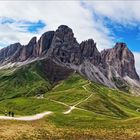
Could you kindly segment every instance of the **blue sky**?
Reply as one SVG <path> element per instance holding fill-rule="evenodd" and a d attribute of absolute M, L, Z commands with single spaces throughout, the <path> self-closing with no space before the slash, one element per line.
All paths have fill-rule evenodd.
<path fill-rule="evenodd" d="M 35 22 L 28 21 L 22 20 L 17 21 L 11 18 L 7 17 L 1 17 L 0 20 L 0 24 L 6 25 L 7 24 L 18 24 L 19 28 L 24 29 L 26 33 L 27 32 L 32 33 L 36 33 L 40 30 L 44 28 L 46 25 L 43 21 L 39 20 Z"/>
<path fill-rule="evenodd" d="M 120 31 L 115 30 L 115 32 L 114 32 L 116 37 L 116 41 L 121 41 L 126 43 L 131 51 L 140 52 L 140 36 L 138 27 L 133 27 L 132 29 L 126 28 L 123 27 Z"/>
<path fill-rule="evenodd" d="M 76 38 L 77 38 L 78 42 L 91 38 L 97 43 L 97 47 L 100 51 L 104 49 L 110 48 L 114 46 L 116 42 L 123 42 L 127 43 L 128 48 L 133 52 L 136 60 L 136 67 L 139 74 L 140 74 L 140 45 L 139 47 L 140 41 L 140 14 L 139 10 L 140 6 L 140 1 L 119 1 L 106 0 L 102 1 L 96 0 L 94 1 L 79 0 L 75 1 L 34 1 L 34 3 L 31 1 L 0 1 L 0 8 L 1 9 L 0 16 L 0 48 L 4 47 L 12 43 L 19 42 L 22 44 L 27 44 L 30 39 L 34 36 L 40 37 L 42 33 L 43 33 L 49 30 L 56 30 L 59 25 L 63 24 L 67 25 L 72 28 Z"/>
<path fill-rule="evenodd" d="M 134 26 L 125 26 L 125 27 L 120 24 L 113 22 L 109 19 L 104 17 L 102 17 L 104 21 L 105 26 L 109 29 L 110 29 L 112 37 L 115 39 L 112 39 L 116 42 L 125 42 L 128 46 L 131 51 L 140 52 L 140 45 L 139 47 L 140 41 L 140 24 L 138 24 Z M 43 29 L 46 25 L 43 21 L 39 20 L 35 22 L 21 20 L 17 21 L 11 18 L 7 17 L 4 17 L 0 18 L 0 24 L 18 24 L 19 28 L 21 28 L 21 32 L 37 33 L 38 31 Z M 99 20 L 98 16 L 96 14 L 96 20 Z M 7 45 L 6 43 L 4 46 Z"/>
<path fill-rule="evenodd" d="M 38 22 L 23 21 L 21 22 L 25 24 L 26 25 L 21 25 L 20 28 L 24 28 L 28 31 L 27 32 L 33 33 L 37 33 L 39 29 L 40 31 L 42 29 L 47 25 L 40 20 L 36 21 Z"/>
<path fill-rule="evenodd" d="M 104 21 L 105 19 L 105 23 L 106 27 L 110 29 L 111 33 L 114 38 L 114 41 L 117 42 L 125 42 L 130 50 L 136 52 L 140 52 L 140 23 L 136 23 L 138 24 L 132 26 L 128 25 L 129 26 L 124 26 L 120 24 L 113 22 L 109 19 L 105 18 Z"/>

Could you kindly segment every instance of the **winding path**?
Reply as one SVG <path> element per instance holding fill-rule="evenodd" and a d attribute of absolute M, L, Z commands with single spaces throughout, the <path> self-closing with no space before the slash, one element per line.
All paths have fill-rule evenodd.
<path fill-rule="evenodd" d="M 14 117 L 4 116 L 0 116 L 0 119 L 7 120 L 13 120 L 28 121 L 32 121 L 40 119 L 47 115 L 49 115 L 53 113 L 54 112 L 48 111 L 34 115 L 30 116 L 18 117 Z M 64 112 L 63 113 L 63 114 L 67 114 L 71 113 L 72 110 L 76 108 L 77 109 L 83 110 L 83 109 L 76 107 L 76 106 L 85 101 L 89 99 L 93 94 L 92 92 L 87 98 L 80 101 L 74 105 L 72 106 L 70 106 L 62 102 L 57 101 L 53 100 L 50 101 L 52 101 L 66 106 L 69 107 L 69 110 L 68 110 Z M 90 82 L 86 84 L 81 87 L 86 91 L 89 92 L 86 87 L 86 86 L 91 84 L 91 82 Z"/>
<path fill-rule="evenodd" d="M 140 108 L 138 108 L 137 107 L 136 112 L 140 112 Z"/>
<path fill-rule="evenodd" d="M 80 101 L 76 104 L 72 106 L 68 106 L 70 107 L 69 110 L 68 109 L 65 113 L 64 111 L 63 114 L 67 114 L 72 113 L 70 112 L 76 108 L 78 109 L 79 108 L 75 107 L 83 102 L 88 100 L 93 94 L 92 92 L 86 99 Z M 81 87 L 86 91 L 89 92 L 86 87 L 87 86 L 91 84 L 91 82 L 90 82 L 86 84 Z"/>
<path fill-rule="evenodd" d="M 32 121 L 40 119 L 47 115 L 49 115 L 53 113 L 51 111 L 47 111 L 42 113 L 41 113 L 31 116 L 17 117 L 1 116 L 0 115 L 0 119 L 9 120 L 15 120 L 28 121 Z"/>

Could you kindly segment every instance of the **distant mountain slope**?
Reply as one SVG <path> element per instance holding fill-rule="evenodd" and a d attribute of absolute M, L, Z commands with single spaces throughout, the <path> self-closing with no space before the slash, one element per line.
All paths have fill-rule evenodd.
<path fill-rule="evenodd" d="M 8 69 L 4 70 L 0 70 L 0 98 L 1 100 L 4 99 L 16 97 L 27 96 L 35 96 L 37 95 L 46 93 L 48 91 L 56 84 L 60 81 L 68 77 L 73 71 L 73 70 L 57 65 L 56 63 L 49 59 L 45 59 L 45 60 L 36 61 L 27 65 L 25 65 L 21 67 Z"/>
<path fill-rule="evenodd" d="M 67 123 L 62 118 L 68 117 L 77 112 L 77 117 L 80 118 L 82 114 L 83 114 L 90 113 L 93 118 L 101 119 L 105 120 L 110 118 L 111 119 L 126 119 L 135 117 L 139 117 L 140 111 L 139 113 L 140 105 L 140 97 L 136 97 L 121 91 L 109 88 L 99 84 L 93 83 L 85 79 L 77 73 L 71 73 L 69 76 L 52 87 L 50 87 L 49 83 L 43 79 L 44 80 L 40 80 L 35 76 L 31 76 L 36 78 L 36 86 L 32 81 L 33 86 L 27 89 L 27 86 L 31 86 L 29 82 L 26 84 L 24 83 L 21 90 L 14 90 L 8 96 L 4 96 L 5 100 L 0 101 L 0 113 L 4 112 L 3 107 L 7 110 L 14 110 L 16 114 L 21 115 L 31 115 L 35 113 L 40 113 L 47 110 L 55 112 L 58 120 L 53 120 L 58 122 L 56 123 L 63 122 Z M 76 108 L 68 115 L 62 114 L 69 109 L 69 106 L 75 106 Z M 43 98 L 38 98 L 37 94 L 43 94 Z M 47 88 L 46 91 L 44 89 L 48 84 L 49 92 Z M 84 112 L 81 114 L 78 114 L 79 110 Z M 73 122 L 74 118 L 72 118 L 71 123 Z M 40 83 L 45 84 L 40 86 Z M 40 87 L 40 90 L 35 90 Z M 86 122 L 85 118 L 82 120 Z M 80 122 L 80 119 L 76 120 Z M 18 89 L 18 84 L 16 88 Z M 59 119 L 59 114 L 61 116 Z M 22 94 L 22 90 L 24 93 Z M 15 96 L 16 94 L 16 98 L 14 98 Z M 5 99 L 10 98 L 12 99 Z M 88 125 L 90 124 L 85 124 Z"/>
<path fill-rule="evenodd" d="M 140 79 L 136 71 L 135 67 L 135 63 L 134 56 L 125 43 L 116 43 L 115 47 L 110 49 L 99 52 L 96 47 L 96 43 L 91 39 L 84 41 L 79 44 L 74 36 L 72 29 L 65 25 L 60 25 L 56 31 L 50 31 L 43 34 L 37 42 L 36 36 L 32 38 L 27 45 L 21 45 L 20 43 L 16 43 L 9 46 L 0 50 L 0 69 L 2 69 L 15 66 L 16 67 L 27 64 L 33 62 L 47 59 L 51 60 L 57 64 L 56 71 L 59 66 L 63 67 L 64 73 L 60 69 L 61 75 L 57 72 L 51 72 L 51 68 L 52 63 L 44 63 L 42 67 L 45 67 L 42 69 L 50 68 L 49 72 L 46 73 L 46 75 L 50 80 L 52 82 L 57 81 L 57 75 L 59 78 L 59 80 L 65 78 L 65 73 L 68 69 L 72 71 L 76 71 L 82 75 L 86 78 L 94 82 L 113 88 L 118 88 L 128 92 L 132 90 L 134 94 L 140 94 L 137 92 L 140 87 Z M 56 79 L 52 78 L 55 74 Z"/>

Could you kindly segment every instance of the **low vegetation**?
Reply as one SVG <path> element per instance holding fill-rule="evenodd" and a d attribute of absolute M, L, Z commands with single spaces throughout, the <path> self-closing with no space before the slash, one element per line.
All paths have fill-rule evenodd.
<path fill-rule="evenodd" d="M 4 115 L 5 110 L 10 111 L 14 111 L 16 116 L 22 116 L 31 115 L 39 113 L 46 111 L 52 111 L 52 114 L 43 118 L 43 119 L 29 122 L 25 121 L 20 121 L 0 120 L 0 139 L 7 140 L 17 139 L 21 140 L 26 139 L 32 140 L 45 139 L 84 139 L 118 140 L 140 140 L 140 111 L 139 113 L 140 105 L 140 97 L 135 97 L 128 93 L 122 92 L 118 90 L 110 89 L 102 85 L 92 83 L 75 73 L 74 73 L 65 80 L 62 81 L 55 85 L 51 86 L 50 81 L 41 77 L 43 77 L 39 70 L 35 69 L 34 66 L 27 69 L 25 68 L 19 71 L 17 70 L 12 70 L 0 71 L 1 76 L 0 79 L 0 114 Z M 68 114 L 63 113 L 68 110 L 70 105 L 77 107 Z"/>

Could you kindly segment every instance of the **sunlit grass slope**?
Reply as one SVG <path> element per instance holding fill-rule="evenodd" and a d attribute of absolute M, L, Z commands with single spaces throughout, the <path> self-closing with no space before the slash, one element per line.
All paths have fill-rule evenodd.
<path fill-rule="evenodd" d="M 51 86 L 49 82 L 40 75 L 40 71 L 38 69 L 37 70 L 35 65 L 30 65 L 32 66 L 24 66 L 26 67 L 15 69 L 17 70 L 12 69 L 8 70 L 0 71 L 0 99 L 15 98 L 15 97 L 28 96 L 32 96 L 38 94 L 44 93 L 44 92 L 48 91 Z"/>
<path fill-rule="evenodd" d="M 122 92 L 118 90 L 113 89 L 94 83 L 90 82 L 83 77 L 76 73 L 71 74 L 70 76 L 58 82 L 53 85 L 51 83 L 40 69 L 35 64 L 19 69 L 15 70 L 11 69 L 3 71 L 0 71 L 0 92 L 1 96 L 0 107 L 0 114 L 3 115 L 5 110 L 9 110 L 14 111 L 16 115 L 31 115 L 42 112 L 47 111 L 51 111 L 54 113 L 42 119 L 34 122 L 3 121 L 2 119 L 0 122 L 0 130 L 3 130 L 1 134 L 0 133 L 0 138 L 7 139 L 9 138 L 9 134 L 12 138 L 23 139 L 80 139 L 81 137 L 85 139 L 100 139 L 104 138 L 109 140 L 116 139 L 139 139 L 140 137 L 139 133 L 140 129 L 139 122 L 140 124 L 140 114 L 139 110 L 140 106 L 140 97 L 133 96 L 129 93 Z M 70 106 L 75 105 L 77 107 L 68 114 L 63 113 L 68 110 Z M 37 98 L 36 95 L 42 93 L 44 98 Z M 8 127 L 11 131 L 6 131 Z M 16 129 L 19 132 L 21 133 L 16 133 Z M 20 125 L 20 128 L 16 128 Z"/>
<path fill-rule="evenodd" d="M 137 111 L 140 107 L 140 97 L 135 97 L 131 95 L 121 91 L 117 90 L 110 89 L 101 85 L 100 85 L 93 83 L 87 87 L 89 91 L 93 92 L 94 94 L 91 98 L 84 102 L 79 105 L 81 107 L 94 112 L 105 115 L 117 117 L 122 118 L 133 117 L 139 115 L 140 115 L 140 113 Z"/>
<path fill-rule="evenodd" d="M 88 81 L 79 75 L 80 74 L 74 73 L 65 80 L 64 80 L 57 85 L 49 92 L 45 94 L 45 97 L 49 99 L 51 99 L 65 103 L 69 105 L 73 105 L 86 98 L 90 95 L 90 93 L 84 90 L 83 86 L 89 83 L 88 82 Z"/>

